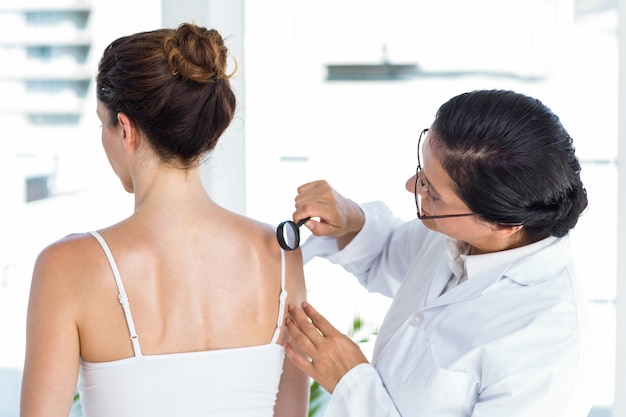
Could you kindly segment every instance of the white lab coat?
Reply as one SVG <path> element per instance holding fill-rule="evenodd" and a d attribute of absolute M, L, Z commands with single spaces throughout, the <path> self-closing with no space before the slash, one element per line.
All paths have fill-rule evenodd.
<path fill-rule="evenodd" d="M 352 272 L 369 291 L 382 293 L 394 298 L 377 337 L 371 364 L 361 364 L 350 371 L 338 382 L 326 410 L 325 417 L 459 417 L 463 416 L 484 417 L 587 417 L 591 404 L 584 364 L 584 303 L 579 293 L 570 258 L 568 238 L 550 238 L 525 247 L 502 252 L 468 257 L 466 264 L 468 280 L 441 295 L 451 275 L 444 235 L 428 230 L 419 220 L 403 222 L 393 216 L 381 202 L 361 205 L 367 219 L 359 235 L 342 251 L 338 251 L 335 239 L 326 237 L 311 237 L 302 248 L 305 261 L 314 256 L 322 256 Z"/>

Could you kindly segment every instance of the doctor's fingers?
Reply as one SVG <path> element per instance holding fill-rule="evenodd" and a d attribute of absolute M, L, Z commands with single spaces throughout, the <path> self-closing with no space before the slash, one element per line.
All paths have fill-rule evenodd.
<path fill-rule="evenodd" d="M 311 323 L 320 331 L 323 337 L 316 342 L 316 346 L 315 355 L 310 355 L 316 371 L 325 376 L 326 383 L 338 382 L 341 377 L 356 365 L 369 362 L 358 345 L 350 338 L 331 325 L 330 322 L 309 304 L 303 301 L 302 306 L 304 312 L 311 319 Z"/>
<path fill-rule="evenodd" d="M 312 306 L 307 301 L 301 303 L 301 309 L 292 304 L 288 304 L 288 312 L 296 322 L 303 332 L 305 332 L 314 343 L 320 340 L 319 335 L 324 336 L 331 336 L 337 334 L 342 334 L 333 325 Z"/>
<path fill-rule="evenodd" d="M 324 317 L 307 302 L 302 302 L 302 310 L 292 304 L 288 305 L 291 318 L 288 322 L 288 328 L 290 335 L 297 345 L 310 357 L 314 364 L 318 363 L 317 368 L 324 369 L 326 364 L 331 369 L 343 370 L 342 375 L 354 366 L 367 361 L 359 346 L 329 323 Z M 298 330 L 292 321 L 294 317 L 297 324 Z"/>
<path fill-rule="evenodd" d="M 324 337 L 318 328 L 309 319 L 302 308 L 301 308 L 289 303 L 288 308 L 289 315 L 286 320 L 286 326 L 290 336 L 294 340 L 295 344 L 302 348 L 305 353 L 309 354 L 310 346 L 316 346 Z"/>
<path fill-rule="evenodd" d="M 296 209 L 292 216 L 295 220 L 308 217 L 313 218 L 318 218 L 318 221 L 309 220 L 306 225 L 315 236 L 324 236 L 339 237 L 355 230 L 355 224 L 357 229 L 361 227 L 362 219 L 363 215 L 359 206 L 351 200 L 343 199 L 340 203 L 334 200 L 322 199 L 316 200 L 304 200 L 296 202 Z"/>
<path fill-rule="evenodd" d="M 306 193 L 297 196 L 295 202 L 294 220 L 298 220 L 299 218 L 314 217 L 319 217 L 321 222 L 322 222 L 332 225 L 340 221 L 339 217 L 341 213 L 335 200 L 330 196 L 324 195 L 320 195 L 316 193 Z"/>
<path fill-rule="evenodd" d="M 306 302 L 302 302 L 302 310 L 311 321 L 315 328 L 319 330 L 323 336 L 330 336 L 338 334 L 341 334 L 333 325 L 312 306 Z"/>
<path fill-rule="evenodd" d="M 293 346 L 288 341 L 285 346 L 285 354 L 288 360 L 289 360 L 298 368 L 320 384 L 325 390 L 332 394 L 335 387 L 343 375 L 337 375 L 335 371 L 330 375 L 320 371 L 318 368 L 318 361 L 309 359 L 303 355 L 296 352 Z"/>
<path fill-rule="evenodd" d="M 299 353 L 300 349 L 297 345 L 293 344 L 294 340 L 292 337 L 291 341 L 285 343 L 285 355 L 295 366 L 308 375 L 312 377 L 312 375 L 314 372 L 313 366 L 311 360 L 306 356 L 301 353 Z"/>
<path fill-rule="evenodd" d="M 336 385 L 346 373 L 356 366 L 362 363 L 368 363 L 367 359 L 357 345 L 345 335 L 338 334 L 331 337 L 327 337 L 323 338 L 319 346 L 309 345 L 313 348 L 307 353 L 308 357 L 297 353 L 295 350 L 300 348 L 294 343 L 293 347 L 290 343 L 286 344 L 285 349 L 286 355 L 293 364 L 315 380 L 330 393 L 332 393 Z M 292 342 L 298 342 L 292 337 Z"/>
<path fill-rule="evenodd" d="M 317 180 L 302 185 L 297 188 L 297 195 L 296 200 L 305 196 L 323 195 L 331 192 L 335 192 L 333 188 L 327 181 L 323 180 Z"/>
<path fill-rule="evenodd" d="M 298 187 L 298 193 L 295 198 L 295 207 L 298 209 L 307 206 L 318 207 L 327 207 L 331 209 L 340 205 L 344 202 L 345 198 L 337 192 L 325 181 L 319 181 L 311 183 Z M 310 212 L 311 216 L 316 216 Z"/>

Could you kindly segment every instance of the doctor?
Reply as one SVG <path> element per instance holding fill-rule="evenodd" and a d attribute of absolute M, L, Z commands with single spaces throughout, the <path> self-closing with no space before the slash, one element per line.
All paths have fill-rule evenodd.
<path fill-rule="evenodd" d="M 358 205 L 341 195 L 323 180 L 305 184 L 298 189 L 293 220 L 319 216 L 320 221 L 308 220 L 306 225 L 314 234 L 303 247 L 304 257 L 321 256 L 353 273 L 369 291 L 382 293 L 394 299 L 380 329 L 370 364 L 357 345 L 337 330 L 309 304 L 290 305 L 287 326 L 293 341 L 285 347 L 288 358 L 332 394 L 325 415 L 329 417 L 410 417 L 474 417 L 587 416 L 591 405 L 585 386 L 583 310 L 569 247 L 569 233 L 588 204 L 571 138 L 551 110 L 536 99 L 510 91 L 490 90 L 460 94 L 441 106 L 431 127 L 419 135 L 416 174 L 407 181 L 407 189 L 415 194 L 418 219 L 406 223 L 394 217 L 381 202 Z"/>

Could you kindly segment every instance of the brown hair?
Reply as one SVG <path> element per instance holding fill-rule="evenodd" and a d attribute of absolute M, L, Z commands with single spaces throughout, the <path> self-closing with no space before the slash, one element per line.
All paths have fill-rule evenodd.
<path fill-rule="evenodd" d="M 226 73 L 228 51 L 220 34 L 216 30 L 185 23 L 174 29 L 162 29 L 138 33 L 117 39 L 106 48 L 99 64 L 97 79 L 97 98 L 107 107 L 110 123 L 117 124 L 117 112 L 124 112 L 145 136 L 150 145 L 164 162 L 176 162 L 185 167 L 193 166 L 200 162 L 200 158 L 215 147 L 219 138 L 233 118 L 237 101 L 228 81 L 232 75 Z"/>

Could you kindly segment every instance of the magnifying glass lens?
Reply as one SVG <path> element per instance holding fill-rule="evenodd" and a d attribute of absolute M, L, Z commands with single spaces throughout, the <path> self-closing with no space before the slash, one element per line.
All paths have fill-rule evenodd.
<path fill-rule="evenodd" d="M 299 244 L 299 232 L 297 226 L 293 222 L 289 221 L 289 222 L 285 224 L 282 230 L 282 236 L 286 247 L 293 250 L 297 248 Z"/>
<path fill-rule="evenodd" d="M 301 226 L 309 220 L 309 218 L 305 218 L 300 220 L 297 224 L 292 221 L 288 220 L 280 223 L 276 231 L 276 235 L 280 246 L 285 250 L 294 250 L 298 248 L 300 243 L 300 238 L 299 227 Z"/>

